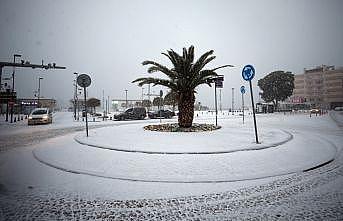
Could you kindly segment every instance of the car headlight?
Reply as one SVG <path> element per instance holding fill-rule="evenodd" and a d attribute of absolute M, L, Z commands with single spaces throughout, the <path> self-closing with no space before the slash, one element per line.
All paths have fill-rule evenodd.
<path fill-rule="evenodd" d="M 32 118 L 32 116 L 29 116 L 28 119 L 31 120 Z"/>
<path fill-rule="evenodd" d="M 43 119 L 48 119 L 48 116 L 43 116 Z"/>

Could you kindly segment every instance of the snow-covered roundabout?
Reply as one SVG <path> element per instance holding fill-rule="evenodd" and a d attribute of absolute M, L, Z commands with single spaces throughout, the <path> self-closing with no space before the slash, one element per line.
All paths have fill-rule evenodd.
<path fill-rule="evenodd" d="M 330 162 L 334 159 L 337 152 L 336 147 L 328 141 L 317 136 L 296 131 L 288 131 L 266 126 L 259 130 L 260 145 L 255 143 L 254 131 L 250 124 L 242 124 L 238 121 L 221 120 L 222 129 L 206 132 L 159 132 L 143 130 L 143 126 L 148 124 L 144 122 L 136 122 L 91 130 L 89 137 L 80 132 L 75 136 L 73 145 L 54 145 L 37 148 L 33 150 L 34 157 L 41 162 L 52 167 L 69 172 L 113 179 L 124 180 L 152 182 L 183 183 L 210 183 L 240 181 L 276 176 L 310 170 Z"/>

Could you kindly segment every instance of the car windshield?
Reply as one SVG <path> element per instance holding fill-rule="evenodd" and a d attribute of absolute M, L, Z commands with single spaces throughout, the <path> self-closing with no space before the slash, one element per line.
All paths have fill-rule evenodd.
<path fill-rule="evenodd" d="M 45 114 L 48 112 L 45 110 L 37 110 L 33 112 L 32 111 L 32 115 L 38 115 Z"/>

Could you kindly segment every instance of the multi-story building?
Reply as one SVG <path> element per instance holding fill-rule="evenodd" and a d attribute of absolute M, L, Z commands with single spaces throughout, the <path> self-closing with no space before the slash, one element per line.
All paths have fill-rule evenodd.
<path fill-rule="evenodd" d="M 298 106 L 307 106 L 313 108 L 331 109 L 338 106 L 343 106 L 343 68 L 337 68 L 337 69 L 333 66 L 327 66 L 323 65 L 312 69 L 304 69 L 304 74 L 296 74 L 294 83 L 295 87 L 292 95 L 290 99 L 291 103 Z"/>

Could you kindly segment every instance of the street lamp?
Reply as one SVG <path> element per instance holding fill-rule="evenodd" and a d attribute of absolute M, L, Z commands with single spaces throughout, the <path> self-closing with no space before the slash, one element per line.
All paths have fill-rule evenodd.
<path fill-rule="evenodd" d="M 14 93 L 14 89 L 15 73 L 15 67 L 13 67 L 12 78 L 12 96 Z M 12 124 L 13 120 L 13 115 L 14 107 L 13 102 L 15 101 L 12 101 L 11 110 L 11 121 L 10 121 Z M 15 59 L 18 57 L 22 57 L 21 56 L 20 54 L 14 54 L 13 57 L 13 63 L 15 63 Z"/>
<path fill-rule="evenodd" d="M 15 67 L 13 67 L 12 78 L 12 92 L 14 92 L 14 81 L 15 71 Z M 15 60 L 18 56 L 18 58 L 22 56 L 23 55 L 18 54 L 14 54 L 13 57 L 13 63 L 15 63 Z"/>
<path fill-rule="evenodd" d="M 234 88 L 232 88 L 232 107 L 231 112 L 232 110 L 232 115 L 234 115 Z"/>
<path fill-rule="evenodd" d="M 78 91 L 77 80 L 78 74 L 79 73 L 75 72 L 74 73 L 76 77 L 75 82 L 75 88 L 74 103 L 74 118 L 76 121 L 76 111 L 77 109 L 78 117 L 77 115 L 77 120 L 79 120 L 79 107 L 78 102 L 79 104 L 78 99 Z"/>
<path fill-rule="evenodd" d="M 143 106 L 143 100 L 144 92 L 144 88 L 142 87 L 141 101 L 141 105 Z"/>
<path fill-rule="evenodd" d="M 126 110 L 128 107 L 128 101 L 127 96 L 128 90 L 126 89 L 125 91 L 126 95 L 124 96 L 126 96 L 125 101 L 126 99 Z"/>
<path fill-rule="evenodd" d="M 44 78 L 40 77 L 39 76 L 38 83 L 38 99 L 37 104 L 39 108 L 40 106 L 40 81 Z"/>

